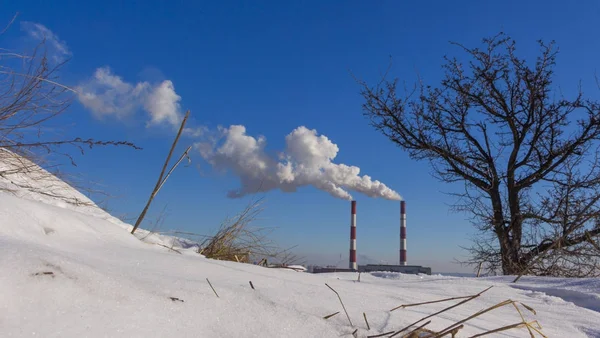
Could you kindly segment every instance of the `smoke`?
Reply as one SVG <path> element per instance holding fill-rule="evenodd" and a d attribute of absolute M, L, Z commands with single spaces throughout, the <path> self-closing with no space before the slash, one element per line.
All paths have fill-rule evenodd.
<path fill-rule="evenodd" d="M 230 170 L 240 178 L 240 187 L 227 193 L 229 198 L 238 198 L 250 194 L 278 189 L 285 192 L 295 192 L 299 187 L 312 186 L 324 191 L 337 198 L 352 200 L 349 191 L 359 192 L 371 197 L 379 197 L 391 200 L 400 200 L 401 196 L 381 182 L 376 180 L 367 175 L 360 176 L 360 167 L 332 163 L 340 149 L 324 135 L 317 135 L 317 131 L 300 126 L 285 137 L 286 149 L 276 158 L 265 151 L 266 140 L 263 136 L 255 137 L 246 134 L 246 128 L 241 125 L 233 125 L 228 128 L 219 128 L 220 136 L 210 142 L 197 143 L 196 147 L 202 156 L 215 170 L 224 171 Z"/>

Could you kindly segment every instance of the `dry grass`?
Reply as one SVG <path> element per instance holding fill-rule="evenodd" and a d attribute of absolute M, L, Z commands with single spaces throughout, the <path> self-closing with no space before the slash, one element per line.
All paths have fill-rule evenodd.
<path fill-rule="evenodd" d="M 197 246 L 197 252 L 211 259 L 231 261 L 241 263 L 259 262 L 258 265 L 271 268 L 281 268 L 296 269 L 288 265 L 301 264 L 301 258 L 290 252 L 294 247 L 283 249 L 277 245 L 269 238 L 275 228 L 258 227 L 254 225 L 264 209 L 263 206 L 264 200 L 262 198 L 255 200 L 251 200 L 248 204 L 239 214 L 225 219 L 213 235 L 209 235 L 191 232 L 175 231 L 163 231 L 159 232 L 155 229 L 149 232 L 190 240 Z M 155 223 L 162 223 L 164 219 L 163 210 Z"/>
<path fill-rule="evenodd" d="M 471 336 L 470 338 L 485 336 L 504 331 L 516 329 L 526 328 L 531 338 L 538 334 L 543 338 L 547 337 L 542 333 L 540 324 L 536 320 L 528 321 L 519 306 L 523 307 L 534 315 L 536 315 L 536 311 L 526 304 L 508 299 L 504 301 L 477 312 L 437 332 L 425 329 L 423 327 L 431 322 L 431 320 L 417 327 L 413 331 L 401 337 L 406 338 L 420 337 L 437 338 L 449 336 L 453 338 L 457 336 L 459 330 L 463 328 L 465 323 L 486 313 L 499 309 L 499 308 L 512 305 L 520 317 L 521 321 L 513 324 L 490 330 Z M 479 297 L 489 289 L 489 288 L 475 295 L 468 296 L 447 298 L 438 300 L 418 303 L 401 305 L 391 310 L 392 311 L 399 309 L 449 301 L 463 299 L 462 301 L 435 313 L 424 317 L 400 330 L 394 332 L 390 337 L 394 337 L 414 326 L 415 326 L 427 319 L 431 318 L 474 299 Z"/>
<path fill-rule="evenodd" d="M 339 300 L 346 315 L 351 327 L 353 327 L 354 326 L 347 311 L 343 302 L 341 298 L 341 297 L 338 292 L 326 283 L 325 284 L 326 286 L 334 292 L 337 296 Z"/>
<path fill-rule="evenodd" d="M 270 240 L 267 237 L 267 231 L 263 228 L 255 228 L 251 226 L 258 216 L 263 210 L 262 205 L 262 199 L 250 202 L 242 212 L 232 218 L 226 219 L 221 225 L 216 234 L 205 239 L 200 245 L 198 252 L 208 258 L 241 262 L 248 262 L 251 255 L 268 256 L 270 255 L 274 247 Z"/>
<path fill-rule="evenodd" d="M 253 259 L 264 261 L 266 266 L 267 258 L 273 260 L 279 261 L 279 265 L 285 266 L 293 263 L 299 259 L 287 249 L 281 250 L 269 237 L 273 228 L 255 227 L 254 224 L 263 210 L 263 199 L 253 200 L 236 216 L 226 219 L 220 226 L 216 233 L 211 236 L 203 236 L 204 240 L 200 241 L 198 252 L 208 258 L 214 259 L 248 263 Z"/>

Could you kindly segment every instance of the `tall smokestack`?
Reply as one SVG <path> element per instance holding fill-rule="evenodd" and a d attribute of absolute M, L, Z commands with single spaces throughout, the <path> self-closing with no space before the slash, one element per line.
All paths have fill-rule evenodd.
<path fill-rule="evenodd" d="M 400 265 L 404 266 L 407 265 L 407 261 L 406 232 L 406 208 L 405 201 L 401 201 L 400 204 L 401 208 L 400 213 Z"/>
<path fill-rule="evenodd" d="M 356 258 L 356 201 L 351 201 L 351 230 L 350 243 L 349 268 L 353 270 L 358 270 Z"/>

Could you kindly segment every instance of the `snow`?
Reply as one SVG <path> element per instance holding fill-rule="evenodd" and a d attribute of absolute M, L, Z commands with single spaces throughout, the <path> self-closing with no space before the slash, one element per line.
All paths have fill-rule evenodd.
<path fill-rule="evenodd" d="M 478 311 L 508 299 L 522 302 L 534 308 L 538 314 L 525 313 L 529 320 L 537 319 L 548 337 L 600 337 L 600 281 L 596 279 L 570 279 L 525 277 L 515 285 L 510 277 L 464 278 L 439 275 L 409 275 L 381 272 L 362 274 L 358 283 L 356 273 L 313 274 L 287 269 L 272 269 L 249 264 L 211 260 L 196 254 L 190 242 L 140 231 L 137 237 L 129 234 L 130 227 L 92 204 L 74 205 L 53 197 L 22 190 L 13 184 L 13 193 L 0 192 L 0 327 L 0 336 L 5 337 L 145 337 L 332 337 L 349 336 L 357 328 L 358 338 L 395 330 L 456 302 L 433 304 L 388 311 L 398 305 L 475 294 L 490 286 L 495 286 L 475 300 L 433 318 L 428 329 L 441 329 Z M 458 336 L 465 337 L 520 321 L 513 308 L 505 307 L 469 321 Z M 69 197 L 86 198 L 65 184 L 56 180 L 50 184 Z M 530 337 L 526 329 L 520 329 L 492 335 L 496 337 Z M 338 291 L 354 325 L 350 326 L 337 297 L 324 283 Z M 367 314 L 371 330 L 366 330 L 362 312 Z M 181 254 L 155 244 L 174 246 Z M 338 311 L 342 312 L 326 321 L 323 317 Z M 218 298 L 208 284 L 207 278 L 215 289 Z M 0 177 L 0 184 L 11 185 Z"/>
<path fill-rule="evenodd" d="M 26 199 L 39 201 L 48 204 L 75 211 L 107 220 L 113 223 L 127 226 L 122 222 L 95 205 L 93 201 L 66 183 L 32 162 L 5 149 L 0 149 L 0 192 L 7 192 L 19 197 Z"/>
<path fill-rule="evenodd" d="M 560 298 L 567 302 L 570 302 L 580 307 L 586 308 L 600 313 L 600 278 L 594 278 L 567 279 L 534 277 L 523 277 L 519 283 L 510 285 L 514 288 L 529 291 L 528 295 L 534 297 L 547 295 Z M 506 279 L 504 276 L 502 279 Z"/>

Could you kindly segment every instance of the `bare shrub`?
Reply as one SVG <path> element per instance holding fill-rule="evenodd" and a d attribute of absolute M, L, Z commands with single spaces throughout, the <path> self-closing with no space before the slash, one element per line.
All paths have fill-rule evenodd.
<path fill-rule="evenodd" d="M 141 150 L 131 142 L 110 140 L 104 141 L 80 137 L 66 137 L 60 134 L 58 126 L 52 124 L 53 120 L 67 111 L 77 94 L 75 90 L 59 82 L 59 72 L 69 60 L 56 64 L 49 61 L 44 40 L 30 52 L 16 52 L 0 47 L 0 177 L 10 182 L 13 188 L 20 188 L 60 198 L 67 198 L 52 191 L 52 185 L 59 181 L 53 175 L 58 172 L 54 156 L 65 157 L 75 166 L 74 157 L 62 147 L 75 149 L 81 153 L 96 146 L 124 146 Z M 48 182 L 41 191 L 37 184 L 30 184 L 22 178 L 28 176 L 30 180 Z M 11 191 L 11 187 L 2 186 L 0 190 Z M 0 37 L 9 28 L 0 31 Z M 66 201 L 77 205 L 78 201 Z"/>

